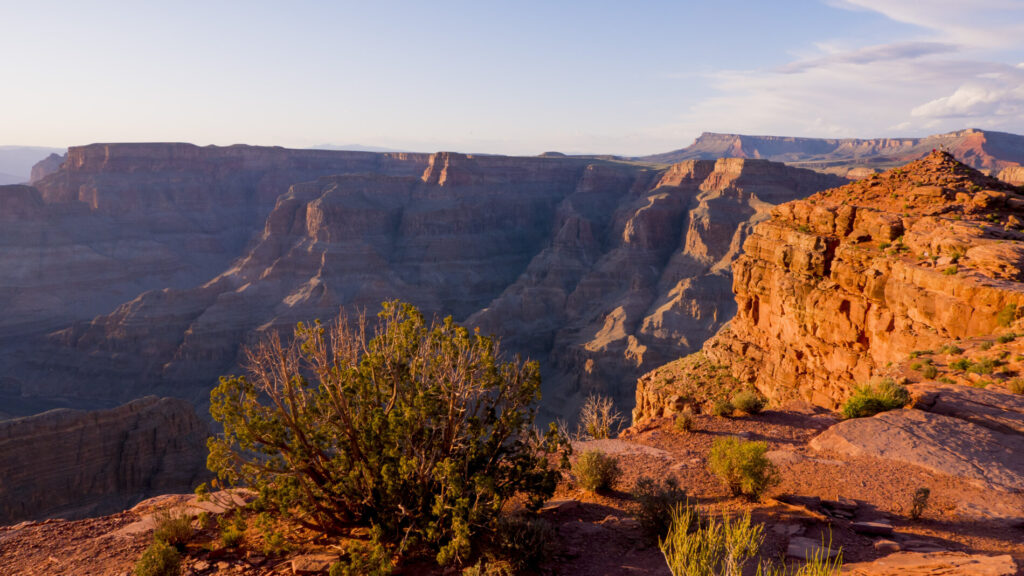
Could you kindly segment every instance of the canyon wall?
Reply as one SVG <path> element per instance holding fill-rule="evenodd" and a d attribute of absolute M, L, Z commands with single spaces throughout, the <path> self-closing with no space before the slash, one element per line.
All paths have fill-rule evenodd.
<path fill-rule="evenodd" d="M 730 372 L 734 386 L 752 385 L 777 402 L 798 398 L 832 409 L 845 400 L 853 386 L 900 365 L 914 350 L 936 350 L 953 341 L 989 335 L 1014 321 L 1024 306 L 1024 196 L 1014 187 L 977 172 L 943 152 L 934 152 L 925 158 L 898 169 L 773 208 L 769 220 L 758 225 L 744 244 L 743 253 L 733 265 L 733 288 L 737 310 L 736 317 L 702 348 L 702 361 Z M 646 374 L 638 383 L 636 422 L 675 411 L 681 389 L 689 389 L 698 372 L 689 368 L 693 358 Z"/>
<path fill-rule="evenodd" d="M 189 491 L 208 474 L 205 470 L 205 439 L 208 433 L 207 426 L 199 420 L 190 404 L 179 399 L 146 397 L 113 409 L 93 412 L 59 409 L 26 418 L 0 421 L 0 469 L 3 473 L 0 483 L 0 525 L 49 516 L 74 518 L 120 510 L 144 498 L 163 493 Z"/>
<path fill-rule="evenodd" d="M 243 255 L 206 283 L 189 288 L 149 290 L 108 313 L 52 333 L 46 341 L 20 355 L 16 371 L 24 395 L 71 398 L 88 396 L 121 400 L 152 392 L 184 396 L 201 405 L 219 375 L 238 370 L 241 347 L 271 330 L 289 331 L 299 320 L 334 318 L 340 307 L 376 309 L 384 298 L 404 298 L 430 313 L 446 314 L 501 336 L 507 348 L 543 361 L 550 414 L 566 414 L 576 396 L 598 390 L 631 405 L 636 375 L 660 362 L 693 350 L 733 313 L 728 267 L 753 223 L 765 217 L 770 206 L 842 183 L 838 178 L 768 162 L 736 160 L 687 162 L 664 170 L 631 163 L 572 157 L 520 158 L 439 153 L 430 156 L 417 176 L 370 173 L 330 176 L 291 186 L 266 218 L 262 232 Z M 69 154 L 68 166 L 101 166 L 99 158 L 76 160 Z"/>
<path fill-rule="evenodd" d="M 277 199 L 291 184 L 333 174 L 366 173 L 417 175 L 424 169 L 428 155 L 300 150 L 246 146 L 200 147 L 187 144 L 98 144 L 71 148 L 55 172 L 50 158 L 37 165 L 34 190 L 23 187 L 0 187 L 0 307 L 6 312 L 0 319 L 0 340 L 19 339 L 106 312 L 148 289 L 192 287 L 214 277 L 245 251 L 246 245 L 258 232 Z"/>
<path fill-rule="evenodd" d="M 877 171 L 891 168 L 918 159 L 933 150 L 947 151 L 969 166 L 994 174 L 1008 168 L 1024 165 L 1024 136 L 978 129 L 965 130 L 919 138 L 831 139 L 704 133 L 689 147 L 666 153 L 638 158 L 650 162 L 674 163 L 692 159 L 739 158 L 759 158 L 782 162 L 799 167 L 838 174 L 851 178 L 861 178 Z"/>

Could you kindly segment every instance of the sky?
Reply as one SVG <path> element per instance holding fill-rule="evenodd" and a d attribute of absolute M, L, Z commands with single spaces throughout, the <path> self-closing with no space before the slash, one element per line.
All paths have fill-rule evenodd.
<path fill-rule="evenodd" d="M 728 2 L 562 0 L 388 2 L 219 0 L 113 2 L 0 0 L 0 145 L 68 146 L 100 142 L 178 141 L 223 145 L 238 143 L 295 147 L 356 144 L 402 150 L 536 154 L 546 151 L 642 155 L 686 147 L 702 132 L 865 138 L 924 135 L 974 127 L 1024 134 L 1024 0 L 735 0 Z"/>

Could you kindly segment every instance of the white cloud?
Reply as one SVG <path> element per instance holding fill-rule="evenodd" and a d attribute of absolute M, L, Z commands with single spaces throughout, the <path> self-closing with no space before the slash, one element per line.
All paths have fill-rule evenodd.
<path fill-rule="evenodd" d="M 676 129 L 809 136 L 863 137 L 919 135 L 974 126 L 1024 133 L 1024 63 L 999 61 L 1009 49 L 1024 50 L 1024 1 L 996 0 L 957 1 L 859 0 L 829 0 L 830 4 L 849 9 L 878 12 L 888 18 L 920 27 L 919 31 L 883 44 L 857 46 L 848 38 L 833 38 L 818 45 L 816 54 L 806 55 L 783 66 L 767 70 L 731 70 L 708 75 L 708 81 L 720 94 L 701 101 L 682 118 Z"/>

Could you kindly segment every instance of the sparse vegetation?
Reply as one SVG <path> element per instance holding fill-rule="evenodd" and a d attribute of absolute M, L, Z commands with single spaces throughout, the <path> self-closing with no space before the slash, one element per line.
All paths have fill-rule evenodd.
<path fill-rule="evenodd" d="M 772 463 L 765 455 L 767 451 L 767 443 L 762 441 L 745 441 L 735 437 L 717 438 L 713 443 L 708 462 L 709 470 L 720 478 L 734 496 L 743 495 L 754 500 L 758 499 L 772 486 L 778 483 L 779 479 L 777 471 Z"/>
<path fill-rule="evenodd" d="M 695 417 L 692 410 L 688 408 L 686 408 L 675 416 L 673 426 L 676 431 L 685 433 L 693 431 L 695 424 Z"/>
<path fill-rule="evenodd" d="M 984 358 L 976 362 L 974 362 L 965 370 L 968 372 L 983 375 L 988 375 L 992 374 L 997 366 L 997 361 L 991 358 Z"/>
<path fill-rule="evenodd" d="M 766 403 L 766 399 L 756 392 L 751 390 L 744 390 L 733 396 L 731 403 L 734 408 L 749 415 L 757 414 L 762 411 Z"/>
<path fill-rule="evenodd" d="M 220 539 L 222 544 L 227 548 L 234 548 L 240 545 L 244 538 L 244 531 L 239 529 L 233 524 L 229 524 L 222 527 L 220 531 Z"/>
<path fill-rule="evenodd" d="M 712 414 L 719 417 L 731 417 L 735 409 L 735 408 L 729 400 L 722 398 L 715 401 L 712 406 Z"/>
<path fill-rule="evenodd" d="M 954 384 L 955 380 L 946 376 L 941 376 L 943 377 L 938 378 L 938 382 L 946 384 Z"/>
<path fill-rule="evenodd" d="M 1014 341 L 1017 337 L 1017 334 L 1013 333 L 1009 333 L 1001 335 L 997 338 L 997 343 L 1003 344 Z"/>
<path fill-rule="evenodd" d="M 1019 378 L 1014 378 L 1006 382 L 1006 384 L 1009 391 L 1015 394 L 1024 394 L 1024 378 L 1017 377 Z"/>
<path fill-rule="evenodd" d="M 393 573 L 393 560 L 387 548 L 380 542 L 378 532 L 369 543 L 356 543 L 347 550 L 348 554 L 346 559 L 332 565 L 329 571 L 329 576 L 387 576 Z"/>
<path fill-rule="evenodd" d="M 632 496 L 639 506 L 635 516 L 646 534 L 656 540 L 662 538 L 667 534 L 672 522 L 672 511 L 679 505 L 685 505 L 689 502 L 686 491 L 680 488 L 676 480 L 671 477 L 662 482 L 657 481 L 648 477 L 641 477 L 636 482 L 632 491 Z"/>
<path fill-rule="evenodd" d="M 970 359 L 966 358 L 959 358 L 954 360 L 949 363 L 949 367 L 956 370 L 965 371 L 969 370 L 972 367 L 973 363 Z"/>
<path fill-rule="evenodd" d="M 192 521 L 192 517 L 181 513 L 161 512 L 155 517 L 157 524 L 154 530 L 154 539 L 161 540 L 171 545 L 180 548 L 190 540 L 193 534 Z"/>
<path fill-rule="evenodd" d="M 942 273 L 947 276 L 956 275 L 958 272 L 958 266 L 954 265 L 952 265 L 943 269 Z"/>
<path fill-rule="evenodd" d="M 985 341 L 987 342 L 983 342 L 979 345 L 979 349 L 983 351 L 987 351 L 991 349 L 993 346 L 993 342 L 989 341 Z"/>
<path fill-rule="evenodd" d="M 554 529 L 546 520 L 525 515 L 513 515 L 499 521 L 497 533 L 499 546 L 503 555 L 516 571 L 528 570 L 535 571 L 544 567 L 555 555 L 558 551 L 558 536 Z"/>
<path fill-rule="evenodd" d="M 915 359 L 922 356 L 926 355 L 930 355 L 934 353 L 932 350 L 915 350 L 910 353 L 909 356 L 910 359 Z"/>
<path fill-rule="evenodd" d="M 869 417 L 882 412 L 901 408 L 910 402 L 909 393 L 905 387 L 896 383 L 892 378 L 874 379 L 870 384 L 855 388 L 851 396 L 843 406 L 842 411 L 845 418 L 852 418 Z"/>
<path fill-rule="evenodd" d="M 952 355 L 958 355 L 963 353 L 964 349 L 954 344 L 947 344 L 939 349 L 939 353 L 943 354 Z"/>
<path fill-rule="evenodd" d="M 925 379 L 934 380 L 938 375 L 938 369 L 934 365 L 928 364 L 921 369 L 921 374 Z"/>
<path fill-rule="evenodd" d="M 930 490 L 926 487 L 921 487 L 916 490 L 912 500 L 910 511 L 910 517 L 914 520 L 919 520 L 927 507 L 930 495 Z"/>
<path fill-rule="evenodd" d="M 621 470 L 615 457 L 596 450 L 588 450 L 579 456 L 572 469 L 577 482 L 583 489 L 594 492 L 610 489 L 621 474 Z"/>
<path fill-rule="evenodd" d="M 590 395 L 585 401 L 580 412 L 579 428 L 580 432 L 578 436 L 588 439 L 604 439 L 616 437 L 623 422 L 623 418 L 620 412 L 615 409 L 612 399 L 601 395 Z"/>
<path fill-rule="evenodd" d="M 1017 305 L 1014 303 L 1010 303 L 1003 307 L 997 314 L 996 319 L 999 326 L 1006 327 L 1010 326 L 1016 319 L 1017 313 Z"/>
<path fill-rule="evenodd" d="M 764 527 L 760 524 L 753 524 L 748 511 L 738 519 L 726 517 L 719 521 L 713 518 L 701 522 L 695 507 L 678 505 L 673 509 L 671 527 L 665 538 L 661 540 L 660 547 L 673 574 L 692 576 L 742 576 L 743 569 L 757 554 L 764 538 Z"/>
<path fill-rule="evenodd" d="M 538 506 L 554 492 L 559 473 L 548 465 L 548 456 L 567 449 L 567 441 L 552 427 L 544 437 L 533 431 L 533 423 L 540 392 L 539 366 L 533 362 L 504 361 L 495 341 L 456 325 L 450 318 L 430 323 L 411 305 L 387 301 L 375 324 L 363 316 L 353 322 L 342 316 L 332 327 L 299 324 L 292 345 L 272 336 L 247 353 L 247 376 L 224 378 L 211 395 L 211 414 L 223 427 L 223 433 L 210 441 L 209 467 L 228 485 L 244 484 L 257 491 L 259 508 L 325 534 L 344 534 L 352 525 L 372 526 L 384 548 L 404 541 L 403 553 L 434 552 L 439 564 L 460 563 L 471 556 L 474 534 L 493 527 L 503 503 L 519 494 L 530 507 Z M 405 537 L 416 533 L 414 543 Z"/>
<path fill-rule="evenodd" d="M 157 538 L 150 544 L 136 563 L 134 569 L 134 575 L 139 576 L 176 576 L 180 575 L 181 555 L 175 547 L 161 539 Z"/>

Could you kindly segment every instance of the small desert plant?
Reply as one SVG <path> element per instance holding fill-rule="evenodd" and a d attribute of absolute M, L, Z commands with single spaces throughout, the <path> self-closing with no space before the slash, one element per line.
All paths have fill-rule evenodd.
<path fill-rule="evenodd" d="M 993 373 L 997 365 L 997 361 L 990 358 L 984 358 L 972 364 L 967 370 L 967 372 L 984 375 L 988 375 Z"/>
<path fill-rule="evenodd" d="M 729 400 L 723 398 L 715 401 L 712 407 L 712 414 L 719 417 L 728 417 L 732 415 L 735 408 Z"/>
<path fill-rule="evenodd" d="M 1011 325 L 1016 318 L 1017 312 L 1017 305 L 1014 303 L 1010 303 L 1003 307 L 996 316 L 997 323 L 1001 326 L 1006 327 Z"/>
<path fill-rule="evenodd" d="M 672 511 L 679 505 L 685 505 L 689 503 L 686 491 L 679 487 L 678 482 L 670 476 L 663 483 L 648 477 L 641 477 L 636 482 L 632 491 L 632 496 L 638 504 L 638 509 L 635 517 L 646 534 L 655 539 L 660 539 L 667 534 L 672 522 Z"/>
<path fill-rule="evenodd" d="M 376 536 L 369 543 L 357 543 L 348 550 L 349 554 L 346 560 L 334 564 L 330 567 L 329 576 L 389 576 L 393 571 L 393 565 L 392 556 L 384 545 L 380 541 Z"/>
<path fill-rule="evenodd" d="M 263 539 L 263 550 L 264 554 L 269 555 L 281 554 L 291 550 L 291 546 L 282 533 L 277 529 L 273 517 L 269 514 L 264 512 L 258 515 L 255 523 L 260 532 Z"/>
<path fill-rule="evenodd" d="M 1013 333 L 1009 333 L 1001 335 L 997 338 L 997 342 L 1001 343 L 1006 343 L 1014 341 L 1017 337 L 1017 334 Z"/>
<path fill-rule="evenodd" d="M 588 450 L 583 453 L 572 467 L 573 472 L 579 485 L 588 491 L 595 492 L 611 488 L 621 474 L 621 470 L 615 457 L 596 450 Z"/>
<path fill-rule="evenodd" d="M 845 418 L 852 418 L 869 417 L 882 412 L 901 408 L 910 402 L 910 395 L 906 388 L 890 378 L 872 380 L 868 385 L 856 387 L 852 395 L 843 406 L 842 411 Z"/>
<path fill-rule="evenodd" d="M 909 356 L 910 359 L 915 359 L 921 356 L 933 354 L 933 350 L 915 350 L 910 353 Z"/>
<path fill-rule="evenodd" d="M 765 399 L 756 392 L 748 390 L 744 390 L 734 395 L 731 402 L 734 407 L 740 411 L 750 415 L 760 413 L 763 409 L 766 403 Z"/>
<path fill-rule="evenodd" d="M 676 415 L 673 426 L 676 431 L 683 432 L 689 432 L 693 430 L 695 423 L 695 418 L 693 412 L 688 407 Z"/>
<path fill-rule="evenodd" d="M 910 517 L 914 520 L 919 520 L 927 507 L 930 495 L 930 490 L 926 487 L 920 487 L 915 492 L 912 501 L 910 512 Z"/>
<path fill-rule="evenodd" d="M 985 342 L 984 342 L 979 345 L 979 349 L 983 351 L 987 351 L 991 349 L 993 346 L 993 342 L 989 341 Z"/>
<path fill-rule="evenodd" d="M 958 272 L 958 266 L 954 265 L 947 267 L 943 269 L 942 273 L 948 276 L 952 275 L 956 275 Z"/>
<path fill-rule="evenodd" d="M 214 527 L 216 523 L 212 515 L 206 511 L 202 511 L 197 517 L 197 519 L 200 529 L 206 530 Z"/>
<path fill-rule="evenodd" d="M 922 377 L 930 380 L 934 380 L 938 375 L 938 371 L 936 367 L 930 364 L 928 364 L 921 369 L 921 373 Z"/>
<path fill-rule="evenodd" d="M 832 539 L 830 530 L 827 541 L 823 535 L 821 545 L 812 551 L 804 564 L 796 564 L 790 565 L 785 563 L 777 564 L 770 562 L 764 562 L 758 566 L 756 576 L 839 576 L 842 571 L 843 563 L 841 547 L 837 552 L 835 556 L 831 557 L 830 551 L 832 547 Z"/>
<path fill-rule="evenodd" d="M 1024 394 L 1024 378 L 1013 378 L 1006 383 L 1008 390 L 1013 393 L 1018 394 Z"/>
<path fill-rule="evenodd" d="M 191 516 L 166 512 L 161 512 L 156 517 L 157 526 L 154 530 L 154 539 L 163 541 L 175 547 L 180 547 L 187 543 L 192 536 L 193 532 Z"/>
<path fill-rule="evenodd" d="M 605 439 L 614 437 L 618 432 L 623 420 L 621 413 L 615 409 L 613 401 L 607 397 L 599 395 L 591 395 L 586 400 L 581 408 L 579 426 L 581 432 L 580 436 L 589 439 Z"/>
<path fill-rule="evenodd" d="M 968 370 L 972 367 L 973 363 L 970 359 L 966 358 L 959 358 L 949 363 L 949 367 L 957 370 L 964 371 Z"/>
<path fill-rule="evenodd" d="M 139 576 L 176 576 L 180 574 L 181 560 L 181 555 L 175 547 L 161 539 L 155 539 L 151 545 L 146 549 L 135 565 L 134 575 Z"/>
<path fill-rule="evenodd" d="M 535 571 L 547 565 L 556 554 L 558 538 L 555 529 L 544 519 L 519 515 L 499 519 L 497 531 L 497 540 L 503 556 L 517 571 L 529 570 Z"/>
<path fill-rule="evenodd" d="M 945 384 L 954 384 L 955 380 L 951 378 L 946 376 L 941 376 L 943 377 L 938 378 L 938 381 Z"/>
<path fill-rule="evenodd" d="M 945 345 L 939 349 L 939 353 L 943 354 L 954 355 L 958 355 L 963 353 L 964 349 L 954 344 Z"/>
<path fill-rule="evenodd" d="M 223 545 L 228 548 L 233 548 L 238 546 L 244 538 L 244 532 L 240 530 L 233 524 L 229 524 L 222 527 L 220 531 L 220 539 Z"/>
<path fill-rule="evenodd" d="M 742 576 L 744 566 L 756 556 L 764 539 L 764 528 L 762 524 L 752 524 L 749 511 L 739 518 L 724 517 L 721 521 L 710 519 L 706 522 L 699 521 L 697 511 L 692 506 L 676 505 L 672 512 L 671 526 L 665 538 L 660 541 L 660 547 L 671 572 L 676 575 L 697 576 Z"/>
<path fill-rule="evenodd" d="M 718 438 L 713 443 L 708 462 L 709 469 L 725 483 L 734 496 L 744 495 L 752 499 L 759 499 L 768 488 L 778 483 L 779 477 L 774 465 L 765 455 L 767 451 L 767 443 L 760 441 L 745 441 L 735 437 Z"/>

